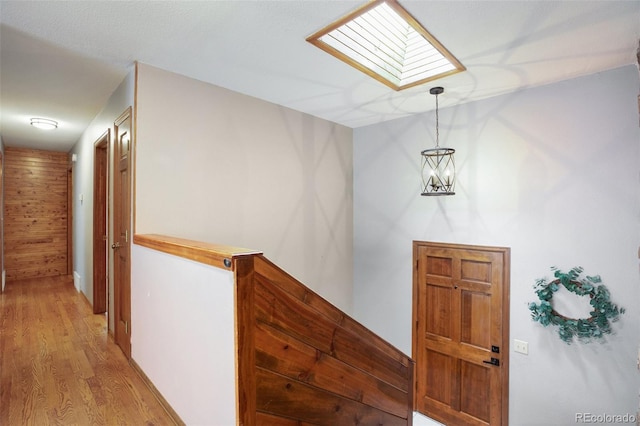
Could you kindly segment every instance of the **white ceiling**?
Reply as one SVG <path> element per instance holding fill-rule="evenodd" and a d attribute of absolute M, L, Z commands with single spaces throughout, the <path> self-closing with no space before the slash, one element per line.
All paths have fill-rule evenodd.
<path fill-rule="evenodd" d="M 636 63 L 636 52 L 640 35 L 640 1 L 456 1 L 399 0 L 402 5 L 467 67 L 465 72 L 398 93 L 307 43 L 304 38 L 361 5 L 363 1 L 45 1 L 0 1 L 0 132 L 5 145 L 68 151 L 108 99 L 136 60 L 285 106 L 355 128 L 433 109 L 435 100 L 427 91 L 436 84 L 446 87 L 439 99 L 441 108 Z M 49 133 L 30 127 L 27 119 L 37 116 L 59 120 L 60 128 Z"/>

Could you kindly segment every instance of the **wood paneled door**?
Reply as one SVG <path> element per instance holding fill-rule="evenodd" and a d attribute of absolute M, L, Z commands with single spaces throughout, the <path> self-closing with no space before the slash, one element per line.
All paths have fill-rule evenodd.
<path fill-rule="evenodd" d="M 0 242 L 1 246 L 0 251 L 0 280 L 2 281 L 0 284 L 0 293 L 4 291 L 5 285 L 5 281 L 3 277 L 4 267 L 4 207 L 4 181 L 3 177 L 4 165 L 4 161 L 2 152 L 0 150 Z"/>
<path fill-rule="evenodd" d="M 97 314 L 107 312 L 108 278 L 108 227 L 109 219 L 108 196 L 108 183 L 110 132 L 108 129 L 94 145 L 94 185 L 93 220 L 93 312 Z"/>
<path fill-rule="evenodd" d="M 131 108 L 129 108 L 114 122 L 115 156 L 114 167 L 115 167 L 114 180 L 114 241 L 112 245 L 114 252 L 114 305 L 115 327 L 114 339 L 127 358 L 131 358 L 131 287 L 130 267 L 131 225 L 131 188 L 130 165 L 130 150 L 132 139 L 132 129 Z"/>
<path fill-rule="evenodd" d="M 415 409 L 431 417 L 449 425 L 508 425 L 509 304 L 510 249 L 422 242 L 414 242 L 413 353 L 416 362 L 415 377 Z"/>

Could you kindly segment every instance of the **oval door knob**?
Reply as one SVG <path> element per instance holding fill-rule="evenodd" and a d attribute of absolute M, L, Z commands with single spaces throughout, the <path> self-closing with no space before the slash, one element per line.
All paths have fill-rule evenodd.
<path fill-rule="evenodd" d="M 117 242 L 111 245 L 112 250 L 113 249 L 117 249 L 120 248 L 120 244 L 121 243 Z"/>

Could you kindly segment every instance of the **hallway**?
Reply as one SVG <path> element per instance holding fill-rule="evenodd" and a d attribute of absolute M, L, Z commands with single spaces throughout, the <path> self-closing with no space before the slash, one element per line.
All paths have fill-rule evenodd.
<path fill-rule="evenodd" d="M 174 423 L 128 362 L 120 350 L 107 335 L 105 315 L 93 315 L 88 302 L 75 290 L 70 277 L 48 277 L 7 283 L 5 292 L 0 295 L 0 425 L 134 425 L 170 425 Z"/>

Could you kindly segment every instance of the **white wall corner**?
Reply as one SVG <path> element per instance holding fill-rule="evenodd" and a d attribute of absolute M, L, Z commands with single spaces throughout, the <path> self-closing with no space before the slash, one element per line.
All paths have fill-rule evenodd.
<path fill-rule="evenodd" d="M 76 271 L 74 271 L 73 276 L 73 277 L 74 286 L 79 293 L 81 286 L 81 278 L 80 274 Z"/>
<path fill-rule="evenodd" d="M 4 292 L 6 281 L 6 270 L 2 270 L 2 275 L 1 279 L 2 283 L 2 292 Z"/>

